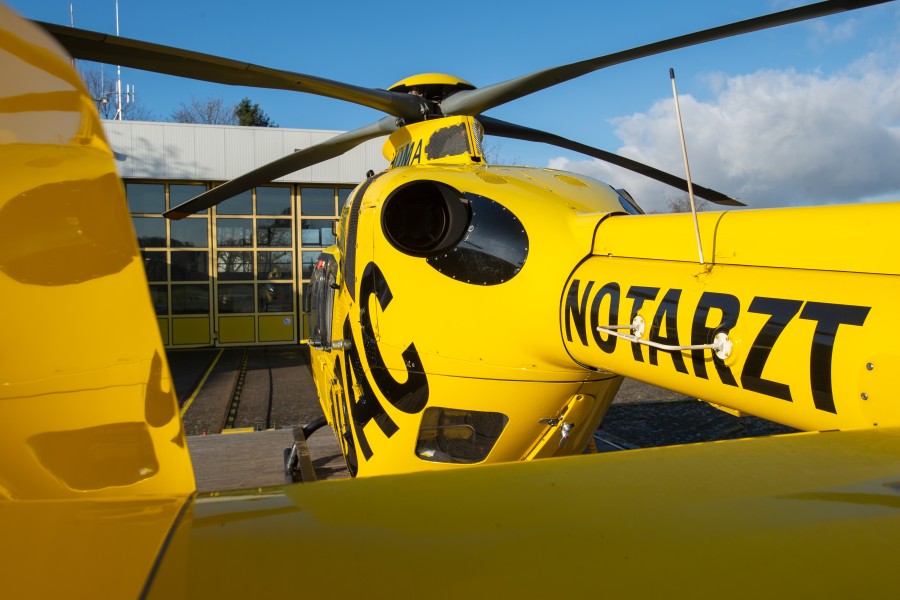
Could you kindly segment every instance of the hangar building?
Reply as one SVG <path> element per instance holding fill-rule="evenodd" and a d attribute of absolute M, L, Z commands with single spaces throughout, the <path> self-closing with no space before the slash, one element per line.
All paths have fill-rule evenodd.
<path fill-rule="evenodd" d="M 329 131 L 104 120 L 104 127 L 114 152 L 149 281 L 150 292 L 166 347 L 188 347 L 296 343 L 303 334 L 302 293 L 321 249 L 333 243 L 332 226 L 348 196 L 369 170 L 380 171 L 388 166 L 381 152 L 383 138 L 366 142 L 345 155 L 289 175 L 228 200 L 205 212 L 177 221 L 168 221 L 162 213 L 214 186 L 292 152 L 321 142 L 341 132 Z"/>

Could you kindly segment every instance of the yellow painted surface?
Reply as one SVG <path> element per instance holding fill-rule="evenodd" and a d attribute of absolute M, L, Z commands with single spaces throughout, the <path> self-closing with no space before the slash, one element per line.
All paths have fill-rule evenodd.
<path fill-rule="evenodd" d="M 757 266 L 831 271 L 897 274 L 897 262 L 892 258 L 898 244 L 892 227 L 900 217 L 900 203 L 841 205 L 698 213 L 698 218 L 706 262 L 722 265 Z M 643 259 L 699 262 L 693 223 L 689 213 L 648 215 L 606 221 L 596 235 L 594 254 Z"/>
<path fill-rule="evenodd" d="M 164 547 L 166 536 L 188 499 L 158 497 L 124 498 L 72 499 L 65 501 L 36 500 L 0 503 L 0 525 L 3 529 L 4 543 L 0 545 L 0 572 L 3 576 L 4 596 L 10 598 L 138 598 L 148 579 L 153 563 Z M 52 577 L 47 574 L 47 564 L 55 564 Z"/>
<path fill-rule="evenodd" d="M 16 18 L 7 8 L 0 6 L 0 116 L 3 122 L 0 151 L 0 311 L 3 316 L 0 379 L 0 559 L 4 597 L 138 597 L 180 508 L 194 491 L 193 474 L 157 319 L 147 293 L 147 283 L 114 161 L 89 95 L 60 49 L 33 25 Z"/>
<path fill-rule="evenodd" d="M 399 81 L 388 88 L 390 90 L 394 90 L 399 87 L 406 88 L 417 86 L 432 85 L 461 85 L 466 88 L 474 88 L 474 86 L 468 82 L 455 76 L 438 73 L 425 73 L 411 76 Z"/>
<path fill-rule="evenodd" d="M 261 315 L 258 317 L 259 323 L 259 342 L 269 342 L 290 341 L 294 339 L 295 319 L 293 315 Z"/>
<path fill-rule="evenodd" d="M 80 498 L 191 492 L 193 478 L 156 316 L 149 300 L 143 268 L 112 157 L 90 99 L 66 58 L 48 49 L 52 45 L 29 24 L 16 20 L 5 10 L 0 71 L 43 82 L 43 95 L 28 99 L 18 89 L 0 88 L 3 110 L 16 118 L 6 120 L 9 133 L 0 145 L 0 164 L 8 175 L 0 179 L 0 314 L 6 315 L 3 331 L 3 358 L 0 362 L 0 400 L 4 416 L 0 425 L 0 499 Z M 34 103 L 37 97 L 48 101 L 52 109 Z"/>
<path fill-rule="evenodd" d="M 804 434 L 602 454 L 416 474 L 302 484 L 247 493 L 217 494 L 198 499 L 189 521 L 176 537 L 158 577 L 173 569 L 172 584 L 152 587 L 153 598 L 333 595 L 338 581 L 341 596 L 459 598 L 460 594 L 481 597 L 552 597 L 590 593 L 628 598 L 880 597 L 892 589 L 900 536 L 900 432 L 896 429 Z M 295 578 L 281 576 L 298 565 L 316 574 L 298 586 Z M 184 572 L 183 557 L 189 557 L 190 570 Z M 438 557 L 460 559 L 451 565 Z"/>
<path fill-rule="evenodd" d="M 211 343 L 210 336 L 210 317 L 176 317 L 172 319 L 173 337 L 173 345 L 207 345 Z"/>
<path fill-rule="evenodd" d="M 218 319 L 219 326 L 218 339 L 220 343 L 250 343 L 255 341 L 255 320 L 254 316 L 220 316 Z"/>

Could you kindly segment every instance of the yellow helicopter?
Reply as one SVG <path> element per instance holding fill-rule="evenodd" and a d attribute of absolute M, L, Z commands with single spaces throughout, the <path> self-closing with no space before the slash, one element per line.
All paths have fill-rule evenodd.
<path fill-rule="evenodd" d="M 1 383 L 0 576 L 13 597 L 187 597 L 330 593 L 343 596 L 559 595 L 602 586 L 603 592 L 646 595 L 873 594 L 890 589 L 900 530 L 900 447 L 894 354 L 886 337 L 898 296 L 891 204 L 699 214 L 696 239 L 691 215 L 644 215 L 627 193 L 577 174 L 484 164 L 482 134 L 576 143 L 481 115 L 489 108 L 610 64 L 683 46 L 872 4 L 827 1 L 476 89 L 456 77 L 426 75 L 402 81 L 391 90 L 370 90 L 83 31 L 44 25 L 74 56 L 97 59 L 116 47 L 116 63 L 221 81 L 300 89 L 380 108 L 392 116 L 260 168 L 171 211 L 174 217 L 203 209 L 233 194 L 385 134 L 391 167 L 356 188 L 336 228 L 338 243 L 320 257 L 311 288 L 312 364 L 325 413 L 341 440 L 349 466 L 360 475 L 392 474 L 341 482 L 197 496 L 177 406 L 119 179 L 91 99 L 58 46 L 37 27 L 0 6 L 0 112 L 4 129 L 0 144 L 0 293 L 5 323 Z M 581 452 L 625 374 L 737 409 L 810 430 L 848 430 L 545 461 L 527 459 Z M 641 165 L 631 165 L 724 204 L 734 200 Z M 758 241 L 763 227 L 779 240 L 777 248 Z"/>

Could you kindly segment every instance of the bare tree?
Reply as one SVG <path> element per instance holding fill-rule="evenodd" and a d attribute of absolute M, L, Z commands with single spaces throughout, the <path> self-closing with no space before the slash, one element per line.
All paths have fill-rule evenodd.
<path fill-rule="evenodd" d="M 223 125 L 238 125 L 238 119 L 235 113 L 235 105 L 226 105 L 222 98 L 214 98 L 198 99 L 192 95 L 190 103 L 181 102 L 179 109 L 174 110 L 171 116 L 173 121 L 180 123 L 189 123 Z"/>
<path fill-rule="evenodd" d="M 482 149 L 486 160 L 488 164 L 503 165 L 518 165 L 522 164 L 520 158 L 516 155 L 507 155 L 504 151 L 504 144 L 496 138 L 492 138 L 490 142 L 482 142 Z"/>
<path fill-rule="evenodd" d="M 103 64 L 79 62 L 78 66 L 80 74 L 87 88 L 101 118 L 110 119 L 115 118 L 118 105 L 115 79 L 111 76 L 107 77 L 103 69 Z M 142 106 L 136 98 L 131 98 L 127 103 L 123 97 L 122 108 L 122 120 L 134 120 L 151 121 L 157 119 L 152 111 Z"/>
<path fill-rule="evenodd" d="M 667 210 L 664 212 L 676 213 L 691 212 L 690 198 L 687 194 L 683 194 L 677 197 L 667 196 L 666 201 Z M 695 197 L 696 208 L 698 212 L 709 210 L 710 204 L 708 201 Z"/>

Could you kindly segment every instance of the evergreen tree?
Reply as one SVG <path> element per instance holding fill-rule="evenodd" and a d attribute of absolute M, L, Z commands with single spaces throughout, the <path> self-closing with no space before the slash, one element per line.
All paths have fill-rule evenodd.
<path fill-rule="evenodd" d="M 234 114 L 237 120 L 237 124 L 243 126 L 270 127 L 279 127 L 260 107 L 258 103 L 252 103 L 249 98 L 244 98 L 234 107 Z"/>

